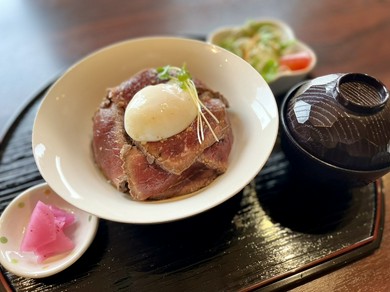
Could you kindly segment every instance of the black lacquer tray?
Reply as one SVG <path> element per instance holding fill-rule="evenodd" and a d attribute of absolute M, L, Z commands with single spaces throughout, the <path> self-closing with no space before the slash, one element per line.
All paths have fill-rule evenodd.
<path fill-rule="evenodd" d="M 3 284 L 7 289 L 19 291 L 206 291 L 286 290 L 369 254 L 380 245 L 383 226 L 384 208 L 381 181 L 360 188 L 344 190 L 327 189 L 323 186 L 307 186 L 295 183 L 292 177 L 293 171 L 277 141 L 273 152 L 264 168 L 251 183 L 235 196 L 221 205 L 201 214 L 176 222 L 152 225 L 131 225 L 101 220 L 95 240 L 85 254 L 68 269 L 54 276 L 43 279 L 28 279 L 15 276 L 2 268 Z M 27 188 L 43 181 L 37 169 L 31 150 L 31 134 L 33 121 L 43 94 L 39 93 L 10 127 L 0 147 L 0 209 L 1 213 L 14 197 Z"/>

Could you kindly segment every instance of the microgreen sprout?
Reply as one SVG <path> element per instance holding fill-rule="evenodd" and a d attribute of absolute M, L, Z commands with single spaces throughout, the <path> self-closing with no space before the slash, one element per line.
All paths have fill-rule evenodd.
<path fill-rule="evenodd" d="M 200 144 L 204 141 L 204 132 L 203 121 L 208 126 L 217 143 L 219 140 L 212 128 L 204 113 L 202 109 L 206 112 L 218 123 L 219 123 L 218 119 L 215 116 L 201 101 L 198 95 L 196 87 L 192 78 L 184 63 L 184 65 L 181 68 L 168 65 L 163 67 L 157 68 L 158 78 L 162 80 L 167 80 L 170 82 L 175 82 L 184 90 L 188 92 L 197 109 L 197 134 L 198 140 Z"/>

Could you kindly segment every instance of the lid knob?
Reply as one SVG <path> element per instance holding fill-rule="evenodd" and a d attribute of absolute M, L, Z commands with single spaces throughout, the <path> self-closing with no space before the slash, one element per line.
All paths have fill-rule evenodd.
<path fill-rule="evenodd" d="M 349 73 L 340 77 L 337 82 L 335 89 L 335 99 L 346 108 L 352 111 L 363 114 L 371 114 L 379 111 L 384 107 L 389 98 L 389 93 L 386 87 L 379 81 L 373 77 L 359 73 Z"/>

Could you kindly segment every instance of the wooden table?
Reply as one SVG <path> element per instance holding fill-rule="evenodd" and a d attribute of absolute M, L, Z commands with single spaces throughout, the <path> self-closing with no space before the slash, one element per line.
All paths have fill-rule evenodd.
<path fill-rule="evenodd" d="M 162 1 L 143 0 L 87 1 L 52 0 L 22 1 L 5 0 L 0 2 L 0 29 L 1 33 L 0 50 L 0 93 L 2 104 L 0 108 L 0 133 L 3 132 L 10 120 L 27 101 L 74 62 L 95 50 L 118 41 L 136 37 L 155 35 L 204 36 L 218 26 L 243 23 L 247 20 L 262 17 L 278 18 L 290 24 L 298 38 L 310 45 L 318 54 L 318 64 L 314 71 L 313 76 L 339 72 L 362 72 L 376 77 L 390 87 L 390 2 L 378 0 L 365 1 L 361 0 L 346 1 L 330 0 L 285 0 L 211 1 L 207 0 L 191 1 L 170 0 Z M 386 215 L 382 242 L 380 248 L 371 255 L 296 288 L 297 291 L 390 291 L 390 216 L 389 211 Z M 390 210 L 390 174 L 383 178 L 385 190 L 385 209 Z"/>

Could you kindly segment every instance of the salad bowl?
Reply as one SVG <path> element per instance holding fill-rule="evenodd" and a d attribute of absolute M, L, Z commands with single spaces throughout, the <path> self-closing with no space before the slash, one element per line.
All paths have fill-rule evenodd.
<path fill-rule="evenodd" d="M 217 28 L 208 35 L 207 41 L 212 44 L 223 47 L 241 57 L 253 66 L 262 76 L 268 83 L 275 95 L 279 95 L 288 91 L 291 87 L 305 79 L 315 66 L 317 62 L 317 57 L 313 50 L 307 45 L 296 38 L 291 27 L 279 20 L 265 18 L 263 19 L 249 21 L 243 25 L 235 26 L 229 26 Z"/>

